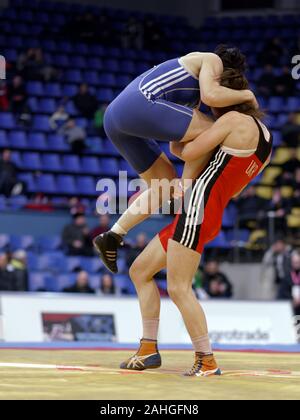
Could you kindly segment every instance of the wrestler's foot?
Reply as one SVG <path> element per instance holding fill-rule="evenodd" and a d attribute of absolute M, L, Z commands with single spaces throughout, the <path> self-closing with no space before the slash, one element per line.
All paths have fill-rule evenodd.
<path fill-rule="evenodd" d="M 219 369 L 213 354 L 208 355 L 204 355 L 201 353 L 197 353 L 196 351 L 195 356 L 195 362 L 191 370 L 185 373 L 184 372 L 184 376 L 189 376 L 206 377 L 215 375 L 220 376 L 221 374 L 221 370 Z"/>
<path fill-rule="evenodd" d="M 138 351 L 135 355 L 124 362 L 120 366 L 121 369 L 130 370 L 134 370 L 141 371 L 149 369 L 155 369 L 161 367 L 161 357 L 158 351 L 157 345 L 157 341 L 149 340 L 142 339 L 141 342 L 140 347 Z"/>
<path fill-rule="evenodd" d="M 104 264 L 112 273 L 117 274 L 118 272 L 117 260 L 118 256 L 118 248 L 124 245 L 123 237 L 111 231 L 102 234 L 96 237 L 93 242 L 95 248 L 100 257 Z"/>

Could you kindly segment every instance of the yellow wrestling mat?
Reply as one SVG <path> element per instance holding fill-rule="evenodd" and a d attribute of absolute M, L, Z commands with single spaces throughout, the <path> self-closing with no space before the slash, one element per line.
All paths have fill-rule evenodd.
<path fill-rule="evenodd" d="M 23 350 L 0 350 L 0 399 L 92 399 L 99 400 L 172 399 L 176 400 L 191 399 L 199 400 L 236 399 L 247 399 L 300 400 L 300 354 L 286 354 L 220 353 L 215 354 L 223 371 L 223 376 L 206 378 L 187 378 L 179 375 L 192 366 L 194 353 L 186 351 L 162 351 L 163 367 L 158 370 L 139 372 L 120 371 L 117 365 L 130 355 L 130 351 L 41 350 Z"/>

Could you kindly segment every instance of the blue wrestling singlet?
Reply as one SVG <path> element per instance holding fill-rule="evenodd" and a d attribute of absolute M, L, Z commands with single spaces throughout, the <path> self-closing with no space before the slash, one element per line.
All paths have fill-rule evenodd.
<path fill-rule="evenodd" d="M 193 108 L 200 106 L 200 95 L 199 78 L 189 72 L 181 63 L 181 59 L 172 59 L 154 67 L 137 78 L 127 86 L 109 106 L 106 111 L 104 118 L 104 127 L 107 135 L 122 155 L 139 174 L 148 170 L 162 153 L 156 141 L 168 142 L 173 141 L 180 141 L 184 136 L 191 122 L 193 115 Z"/>

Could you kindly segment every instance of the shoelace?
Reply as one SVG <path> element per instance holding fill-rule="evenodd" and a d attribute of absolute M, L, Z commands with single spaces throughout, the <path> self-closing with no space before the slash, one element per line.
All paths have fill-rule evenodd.
<path fill-rule="evenodd" d="M 196 359 L 194 364 L 190 371 L 187 372 L 186 375 L 191 376 L 192 376 L 201 370 L 202 366 L 202 360 L 200 357 Z"/>

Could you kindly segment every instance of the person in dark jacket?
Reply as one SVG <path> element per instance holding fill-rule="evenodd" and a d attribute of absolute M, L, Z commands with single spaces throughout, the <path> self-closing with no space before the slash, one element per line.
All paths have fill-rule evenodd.
<path fill-rule="evenodd" d="M 8 197 L 12 194 L 14 189 L 18 183 L 17 177 L 18 173 L 18 169 L 15 163 L 11 159 L 11 154 L 10 150 L 5 149 L 2 154 L 2 158 L 0 160 L 0 193 Z M 21 184 L 20 187 L 21 189 Z"/>
<path fill-rule="evenodd" d="M 62 241 L 67 250 L 67 254 L 77 256 L 75 255 L 89 256 L 93 256 L 93 250 L 92 245 L 89 234 L 89 228 L 88 228 L 85 216 L 82 214 L 73 214 L 73 222 L 65 227 L 62 234 Z"/>
<path fill-rule="evenodd" d="M 87 84 L 84 83 L 80 85 L 78 93 L 73 97 L 73 101 L 75 106 L 82 116 L 88 119 L 92 119 L 94 116 L 98 108 L 98 101 L 95 95 L 91 94 L 89 90 L 89 88 Z"/>
<path fill-rule="evenodd" d="M 220 271 L 218 262 L 213 260 L 208 262 L 205 266 L 203 278 L 203 288 L 206 292 L 211 298 L 231 298 L 233 294 L 232 286 L 228 279 L 226 275 Z"/>
<path fill-rule="evenodd" d="M 77 293 L 94 294 L 95 290 L 90 287 L 89 282 L 89 278 L 88 273 L 84 271 L 80 271 L 78 274 L 75 284 L 69 287 L 64 288 L 62 292 L 69 293 Z"/>

